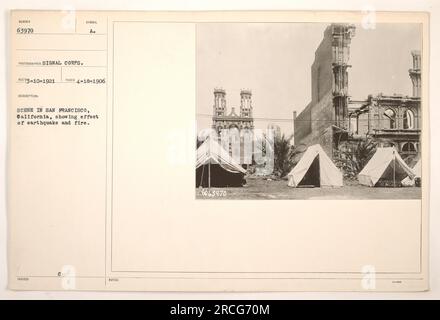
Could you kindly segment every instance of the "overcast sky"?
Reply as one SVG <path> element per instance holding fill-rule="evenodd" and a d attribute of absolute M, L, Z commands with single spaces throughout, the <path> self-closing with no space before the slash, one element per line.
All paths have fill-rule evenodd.
<path fill-rule="evenodd" d="M 253 94 L 252 101 L 255 118 L 288 119 L 284 121 L 276 120 L 258 120 L 254 122 L 256 128 L 265 129 L 270 122 L 279 125 L 284 133 L 289 134 L 293 132 L 292 111 L 301 112 L 310 101 L 311 92 L 310 67 L 313 62 L 315 51 L 322 39 L 326 24 L 309 23 L 263 24 L 259 23 L 251 24 L 204 24 L 197 25 L 197 113 L 212 115 L 213 97 L 213 87 L 223 87 L 227 93 L 228 114 L 233 106 L 238 113 L 240 102 L 239 92 L 241 88 L 251 89 Z M 352 67 L 349 71 L 349 94 L 356 100 L 364 99 L 370 94 L 374 95 L 380 93 L 389 94 L 398 93 L 411 96 L 412 85 L 407 71 L 412 65 L 411 51 L 421 49 L 421 30 L 418 24 L 380 24 L 373 30 L 356 25 L 356 36 L 352 39 L 350 61 Z M 197 116 L 198 129 L 211 127 L 212 121 L 210 117 Z"/>

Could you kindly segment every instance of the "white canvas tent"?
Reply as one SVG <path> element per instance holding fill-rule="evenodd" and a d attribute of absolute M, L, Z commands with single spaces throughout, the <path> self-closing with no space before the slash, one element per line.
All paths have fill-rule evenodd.
<path fill-rule="evenodd" d="M 242 168 L 240 164 L 231 157 L 228 152 L 221 147 L 220 144 L 213 139 L 207 138 L 197 150 L 196 167 L 196 186 L 200 185 L 209 187 L 214 186 L 236 186 L 241 185 L 246 170 Z"/>
<path fill-rule="evenodd" d="M 331 187 L 339 187 L 343 185 L 343 177 L 341 172 L 330 159 L 320 145 L 316 144 L 307 148 L 307 149 L 300 160 L 288 175 L 288 186 L 295 187 L 303 185 L 307 185 Z"/>
<path fill-rule="evenodd" d="M 421 178 L 421 159 L 419 159 L 419 160 L 412 169 L 415 175 L 413 179 L 408 176 L 404 179 L 402 181 L 402 185 L 405 186 L 414 186 L 415 184 L 415 178 Z"/>
<path fill-rule="evenodd" d="M 373 156 L 367 164 L 358 175 L 358 180 L 360 184 L 368 186 L 375 186 L 382 183 L 389 186 L 398 186 L 401 180 L 408 176 L 413 179 L 415 175 L 413 171 L 404 161 L 400 156 L 397 150 L 393 147 L 387 147 L 385 148 L 378 148 Z"/>

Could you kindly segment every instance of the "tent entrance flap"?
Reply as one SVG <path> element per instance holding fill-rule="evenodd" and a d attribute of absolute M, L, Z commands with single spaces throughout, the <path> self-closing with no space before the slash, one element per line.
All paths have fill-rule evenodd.
<path fill-rule="evenodd" d="M 321 182 L 320 171 L 319 154 L 317 154 L 314 160 L 313 160 L 306 173 L 298 185 L 299 186 L 311 186 L 320 187 L 321 185 L 320 180 Z"/>

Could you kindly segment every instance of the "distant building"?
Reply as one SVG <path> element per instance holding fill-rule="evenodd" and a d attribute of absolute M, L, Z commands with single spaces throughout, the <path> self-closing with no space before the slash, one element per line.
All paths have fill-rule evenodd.
<path fill-rule="evenodd" d="M 225 133 L 227 133 L 229 139 L 228 146 L 222 145 L 227 149 L 228 149 L 233 158 L 243 164 L 252 164 L 253 133 L 254 125 L 252 99 L 252 92 L 249 90 L 241 90 L 240 95 L 240 105 L 238 114 L 233 106 L 228 114 L 226 103 L 226 91 L 217 87 L 214 91 L 214 99 L 212 123 L 212 127 L 220 137 Z"/>
<path fill-rule="evenodd" d="M 240 95 L 241 101 L 238 115 L 236 112 L 234 107 L 232 107 L 230 113 L 227 112 L 226 99 L 226 91 L 223 89 L 215 88 L 214 92 L 213 121 L 212 127 L 219 133 L 224 129 L 231 129 L 235 128 L 240 131 L 245 130 L 251 130 L 254 128 L 252 112 L 253 112 L 252 101 L 252 92 L 249 90 L 241 90 Z"/>
<path fill-rule="evenodd" d="M 281 135 L 281 130 L 280 126 L 272 123 L 270 123 L 269 125 L 268 123 L 267 130 L 272 130 L 273 132 L 273 136 L 276 137 L 280 137 Z"/>
<path fill-rule="evenodd" d="M 294 120 L 294 129 L 295 145 L 303 145 L 308 146 L 318 142 L 330 157 L 337 161 L 341 156 L 341 151 L 345 151 L 360 139 L 372 138 L 381 146 L 395 146 L 404 159 L 409 162 L 420 155 L 421 104 L 420 98 L 421 88 L 421 61 L 420 52 L 413 51 L 413 67 L 408 71 L 413 84 L 413 96 L 394 95 L 388 96 L 381 94 L 374 97 L 370 95 L 366 100 L 359 101 L 351 100 L 348 94 L 348 88 L 349 48 L 351 39 L 355 34 L 355 26 L 347 24 L 332 24 L 324 31 L 324 38 L 315 53 L 315 60 L 312 66 L 312 100 L 309 104 Z"/>

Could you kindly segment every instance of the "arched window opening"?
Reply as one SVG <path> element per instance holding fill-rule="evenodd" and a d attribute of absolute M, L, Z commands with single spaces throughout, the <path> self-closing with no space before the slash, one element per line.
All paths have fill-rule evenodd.
<path fill-rule="evenodd" d="M 385 117 L 388 119 L 389 123 L 389 128 L 392 129 L 396 128 L 396 115 L 395 111 L 391 109 L 387 109 L 384 113 Z"/>
<path fill-rule="evenodd" d="M 402 152 L 416 152 L 416 148 L 414 144 L 415 143 L 409 142 L 402 144 Z"/>
<path fill-rule="evenodd" d="M 388 141 L 386 141 L 382 143 L 382 147 L 396 147 L 395 143 Z"/>
<path fill-rule="evenodd" d="M 406 110 L 404 114 L 403 121 L 404 130 L 405 129 L 413 129 L 414 127 L 414 123 L 415 117 L 413 111 L 409 110 Z"/>

